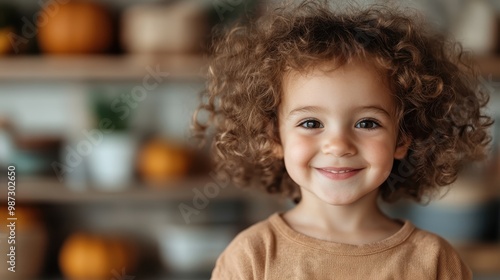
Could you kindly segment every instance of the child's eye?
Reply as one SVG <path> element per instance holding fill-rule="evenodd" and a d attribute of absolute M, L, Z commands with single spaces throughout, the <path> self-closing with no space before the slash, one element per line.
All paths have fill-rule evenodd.
<path fill-rule="evenodd" d="M 356 124 L 356 128 L 373 129 L 374 129 L 381 126 L 376 122 L 371 120 L 362 120 Z"/>
<path fill-rule="evenodd" d="M 301 127 L 309 129 L 320 128 L 322 128 L 323 127 L 321 123 L 319 121 L 313 120 L 307 120 L 301 123 L 300 124 Z"/>

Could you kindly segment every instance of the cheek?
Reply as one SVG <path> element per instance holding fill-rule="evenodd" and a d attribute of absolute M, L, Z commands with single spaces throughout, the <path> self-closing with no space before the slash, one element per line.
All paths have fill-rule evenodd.
<path fill-rule="evenodd" d="M 371 163 L 377 166 L 382 169 L 389 169 L 389 173 L 392 166 L 393 161 L 394 157 L 394 149 L 391 142 L 386 140 L 374 141 L 368 146 L 372 147 L 367 151 L 369 155 Z"/>
<path fill-rule="evenodd" d="M 297 136 L 293 136 L 288 138 L 286 144 L 284 148 L 285 156 L 285 164 L 290 167 L 299 165 L 303 166 L 307 166 L 314 155 L 314 145 L 311 141 L 304 137 Z"/>

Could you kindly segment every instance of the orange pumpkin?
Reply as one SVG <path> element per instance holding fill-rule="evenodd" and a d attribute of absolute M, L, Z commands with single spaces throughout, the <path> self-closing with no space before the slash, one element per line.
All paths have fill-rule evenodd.
<path fill-rule="evenodd" d="M 145 144 L 139 152 L 138 161 L 138 170 L 143 180 L 149 183 L 152 183 L 152 186 L 157 186 L 172 179 L 178 179 L 184 177 L 189 170 L 190 164 L 190 155 L 188 151 L 180 145 L 164 139 L 158 138 L 154 138 Z"/>
<path fill-rule="evenodd" d="M 128 275 L 135 270 L 136 262 L 136 252 L 134 247 L 128 241 L 115 237 L 98 235 L 80 232 L 73 234 L 65 240 L 59 255 L 59 266 L 64 276 L 69 279 L 81 280 L 79 279 L 108 280 L 117 275 L 122 275 L 123 268 Z"/>
<path fill-rule="evenodd" d="M 68 3 L 58 5 L 59 10 L 57 12 L 51 11 L 49 6 L 41 11 L 41 15 L 46 15 L 46 21 L 38 21 L 38 35 L 39 45 L 42 51 L 49 53 L 95 53 L 107 51 L 112 46 L 113 28 L 113 23 L 110 15 L 105 7 L 96 3 L 89 1 L 72 1 Z"/>

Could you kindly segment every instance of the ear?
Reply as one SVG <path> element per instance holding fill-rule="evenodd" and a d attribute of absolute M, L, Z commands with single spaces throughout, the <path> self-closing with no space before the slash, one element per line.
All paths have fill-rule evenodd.
<path fill-rule="evenodd" d="M 409 147 L 411 143 L 411 139 L 409 137 L 405 136 L 401 136 L 401 137 L 399 140 L 394 153 L 394 158 L 399 160 L 404 159 L 408 151 Z"/>
<path fill-rule="evenodd" d="M 276 143 L 273 148 L 273 154 L 277 157 L 275 158 L 283 159 L 284 157 L 284 153 L 282 145 L 280 143 Z"/>

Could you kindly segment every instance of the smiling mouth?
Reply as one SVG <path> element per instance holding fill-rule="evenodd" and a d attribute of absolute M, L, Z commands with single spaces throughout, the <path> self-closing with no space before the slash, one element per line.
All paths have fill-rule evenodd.
<path fill-rule="evenodd" d="M 335 174 L 339 174 L 346 173 L 357 170 L 358 169 L 352 169 L 337 171 L 329 170 L 321 169 L 321 170 Z"/>
<path fill-rule="evenodd" d="M 316 168 L 319 172 L 325 176 L 330 179 L 337 180 L 342 180 L 347 179 L 359 173 L 362 169 L 348 168 Z"/>
<path fill-rule="evenodd" d="M 315 168 L 317 169 L 337 174 L 338 173 L 344 173 L 359 170 L 363 168 L 345 167 L 322 167 L 320 168 Z"/>

